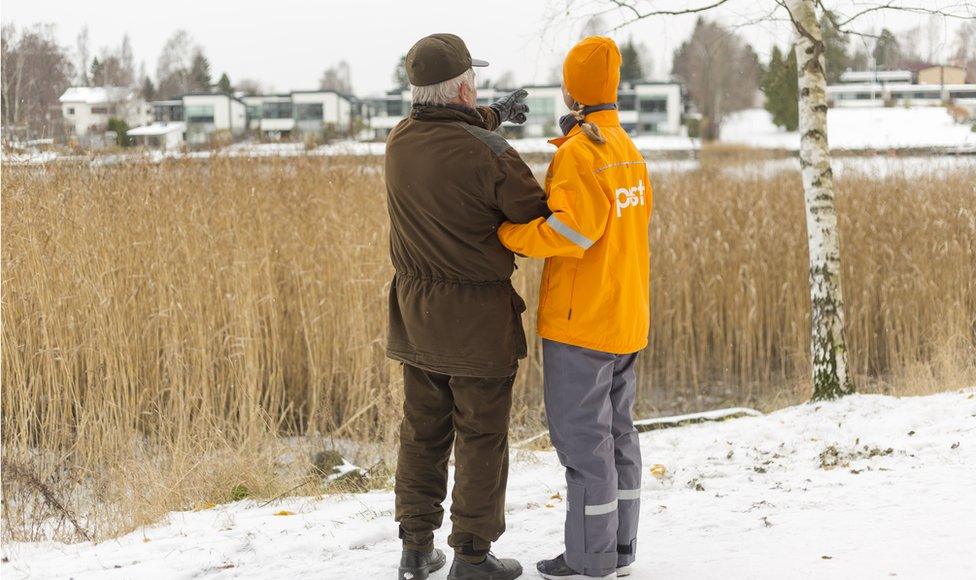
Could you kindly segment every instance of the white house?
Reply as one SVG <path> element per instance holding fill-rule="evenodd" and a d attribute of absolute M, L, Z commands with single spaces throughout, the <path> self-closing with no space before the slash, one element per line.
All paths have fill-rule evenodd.
<path fill-rule="evenodd" d="M 893 71 L 883 70 L 871 70 L 867 71 L 846 71 L 841 74 L 840 79 L 841 83 L 848 84 L 885 84 L 894 83 L 909 84 L 913 82 L 913 75 L 911 71 L 905 70 L 897 70 Z"/>
<path fill-rule="evenodd" d="M 366 99 L 363 115 L 363 120 L 370 138 L 378 140 L 385 139 L 391 130 L 408 114 L 411 104 L 411 91 L 407 89 L 397 89 L 387 92 L 385 96 Z"/>
<path fill-rule="evenodd" d="M 248 130 L 259 131 L 266 134 L 282 136 L 289 135 L 295 128 L 295 120 L 293 114 L 293 105 L 290 94 L 245 96 L 240 99 L 246 104 Z"/>
<path fill-rule="evenodd" d="M 827 98 L 833 106 L 848 107 L 878 107 L 887 105 L 910 106 L 939 106 L 950 101 L 971 109 L 976 108 L 976 84 L 928 84 L 917 80 L 910 71 L 848 71 L 841 75 L 841 84 L 827 86 Z"/>
<path fill-rule="evenodd" d="M 63 118 L 74 135 L 81 137 L 105 133 L 110 118 L 118 118 L 123 120 L 130 126 L 139 126 L 151 121 L 151 110 L 135 90 L 123 87 L 70 87 L 59 98 Z"/>
<path fill-rule="evenodd" d="M 674 82 L 656 82 L 644 81 L 623 84 L 618 94 L 621 123 L 624 129 L 633 134 L 659 134 L 676 135 L 682 132 L 682 117 L 684 110 L 681 85 Z"/>
<path fill-rule="evenodd" d="M 351 97 L 332 91 L 293 91 L 291 95 L 297 127 L 299 133 L 329 131 L 348 135 L 352 130 L 353 112 L 353 103 Z"/>
<path fill-rule="evenodd" d="M 242 134 L 247 129 L 246 105 L 240 100 L 230 95 L 224 94 L 189 94 L 182 97 L 182 113 L 186 128 L 185 135 L 187 142 L 195 144 L 206 143 L 215 131 L 227 132 L 232 137 Z"/>
<path fill-rule="evenodd" d="M 325 91 L 294 91 L 284 94 L 244 96 L 240 99 L 247 105 L 247 129 L 278 136 L 331 133 L 346 135 L 350 134 L 353 124 L 354 98 L 331 90 Z"/>

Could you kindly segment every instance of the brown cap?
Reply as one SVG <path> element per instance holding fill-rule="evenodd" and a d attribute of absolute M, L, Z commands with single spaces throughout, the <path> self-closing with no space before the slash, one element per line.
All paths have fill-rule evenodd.
<path fill-rule="evenodd" d="M 438 33 L 423 38 L 413 45 L 406 56 L 405 65 L 409 81 L 413 86 L 426 86 L 445 81 L 460 75 L 470 68 L 489 66 L 486 61 L 471 58 L 470 54 L 463 40 L 454 34 Z"/>

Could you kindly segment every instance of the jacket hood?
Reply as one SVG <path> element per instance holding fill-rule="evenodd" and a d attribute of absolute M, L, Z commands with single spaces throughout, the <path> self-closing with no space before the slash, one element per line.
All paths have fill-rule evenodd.
<path fill-rule="evenodd" d="M 563 82 L 566 89 L 575 100 L 584 105 L 593 105 L 605 103 L 616 103 L 620 77 L 621 55 L 616 43 L 608 37 L 591 36 L 583 39 L 572 48 L 567 55 L 563 65 Z"/>

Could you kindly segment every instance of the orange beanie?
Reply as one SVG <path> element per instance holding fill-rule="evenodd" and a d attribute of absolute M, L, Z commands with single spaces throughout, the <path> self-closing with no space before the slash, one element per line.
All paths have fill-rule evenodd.
<path fill-rule="evenodd" d="M 619 49 L 613 40 L 607 37 L 591 36 L 583 39 L 570 50 L 563 64 L 563 82 L 566 89 L 575 100 L 583 105 L 593 105 L 616 102 L 620 78 L 621 56 Z"/>

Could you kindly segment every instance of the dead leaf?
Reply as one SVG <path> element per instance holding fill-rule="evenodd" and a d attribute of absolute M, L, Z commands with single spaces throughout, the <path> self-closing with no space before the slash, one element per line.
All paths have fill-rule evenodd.
<path fill-rule="evenodd" d="M 295 515 L 295 512 L 294 512 L 287 510 L 282 510 L 277 512 L 273 515 L 278 516 L 288 516 Z"/>
<path fill-rule="evenodd" d="M 664 465 L 660 464 L 654 464 L 650 469 L 651 475 L 658 479 L 664 478 L 667 474 L 667 469 Z"/>

